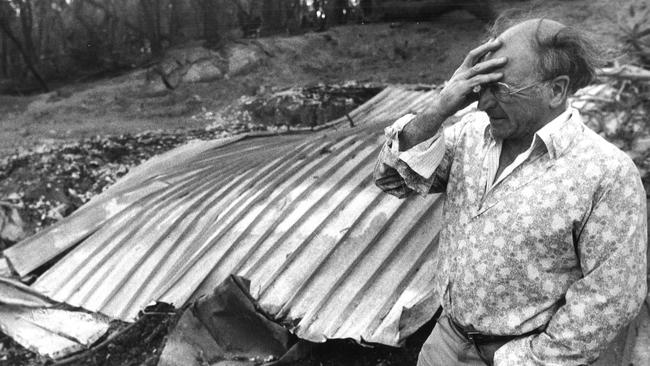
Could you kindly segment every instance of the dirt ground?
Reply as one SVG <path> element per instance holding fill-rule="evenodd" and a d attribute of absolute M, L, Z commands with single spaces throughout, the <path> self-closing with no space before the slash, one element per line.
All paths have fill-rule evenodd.
<path fill-rule="evenodd" d="M 0 160 L 31 151 L 41 152 L 56 151 L 63 164 L 39 160 L 44 170 L 35 172 L 29 159 L 13 167 L 31 186 L 28 191 L 36 198 L 60 182 L 44 178 L 39 186 L 36 181 L 51 172 L 61 175 L 81 176 L 75 182 L 78 192 L 87 191 L 94 195 L 125 173 L 125 168 L 193 138 L 210 138 L 219 136 L 204 130 L 212 121 L 202 117 L 211 114 L 226 114 L 231 112 L 230 106 L 244 96 L 259 96 L 270 90 L 319 84 L 374 83 L 440 84 L 451 75 L 466 53 L 484 39 L 485 25 L 467 13 L 458 10 L 430 22 L 352 25 L 333 28 L 323 32 L 291 37 L 276 37 L 266 42 L 273 48 L 270 56 L 244 74 L 211 82 L 182 84 L 174 90 L 159 90 L 152 87 L 144 70 L 134 70 L 118 77 L 62 86 L 51 93 L 27 96 L 0 95 Z M 620 3 L 606 0 L 567 0 L 529 1 L 499 0 L 495 6 L 500 12 L 517 6 L 532 9 L 535 13 L 589 30 L 612 59 L 626 61 L 618 52 L 621 46 L 617 37 L 616 13 L 622 8 Z M 430 323 L 408 340 L 405 348 L 364 348 L 342 341 L 314 347 L 304 365 L 350 366 L 355 365 L 415 365 L 418 349 L 432 327 Z M 146 322 L 126 332 L 123 337 L 95 353 L 68 364 L 121 365 L 155 365 L 170 319 L 164 318 Z M 25 350 L 0 333 L 0 365 L 42 365 L 51 363 Z M 49 217 L 53 207 L 43 207 L 41 221 L 46 225 L 57 220 L 57 213 L 64 216 L 90 198 L 81 194 L 60 211 Z M 18 181 L 8 181 L 7 165 L 0 173 L 0 200 L 17 190 Z M 81 169 L 73 161 L 87 161 L 91 169 Z M 237 133 L 244 130 L 235 128 L 226 132 Z M 119 354 L 133 356 L 119 358 Z"/>

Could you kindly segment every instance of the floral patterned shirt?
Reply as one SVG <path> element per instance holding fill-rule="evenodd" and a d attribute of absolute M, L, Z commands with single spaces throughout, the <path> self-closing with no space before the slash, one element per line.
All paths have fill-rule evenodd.
<path fill-rule="evenodd" d="M 570 110 L 538 131 L 529 150 L 523 154 L 499 177 L 494 177 L 502 143 L 491 137 L 488 116 L 482 112 L 469 114 L 437 136 L 412 149 L 421 151 L 404 158 L 411 164 L 404 163 L 394 145 L 397 131 L 387 128 L 387 141 L 380 155 L 375 172 L 376 184 L 390 193 L 401 197 L 411 193 L 446 192 L 445 214 L 436 259 L 439 274 L 434 282 L 434 289 L 445 311 L 460 324 L 486 334 L 517 335 L 540 329 L 541 333 L 516 339 L 504 345 L 495 353 L 494 366 L 525 365 L 581 365 L 593 362 L 620 330 L 636 316 L 647 294 L 646 271 L 647 230 L 645 194 L 638 171 L 628 156 L 585 126 L 578 112 Z M 382 183 L 387 176 L 398 177 L 405 183 L 401 187 L 388 190 Z M 431 169 L 423 169 L 422 161 L 430 161 Z"/>

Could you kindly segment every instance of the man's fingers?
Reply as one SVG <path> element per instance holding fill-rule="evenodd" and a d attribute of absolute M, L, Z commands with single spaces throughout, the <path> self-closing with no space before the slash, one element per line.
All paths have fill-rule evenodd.
<path fill-rule="evenodd" d="M 469 68 L 476 64 L 479 59 L 486 53 L 497 49 L 501 46 L 501 42 L 498 38 L 489 41 L 485 43 L 470 51 L 467 55 L 463 63 L 465 67 Z"/>
<path fill-rule="evenodd" d="M 471 67 L 468 74 L 469 77 L 472 77 L 476 75 L 484 73 L 487 71 L 495 68 L 504 66 L 507 62 L 507 57 L 501 57 L 478 63 Z"/>
<path fill-rule="evenodd" d="M 498 72 L 496 73 L 480 74 L 475 76 L 470 79 L 469 78 L 470 87 L 474 87 L 479 85 L 486 84 L 498 81 L 503 77 L 503 73 Z"/>

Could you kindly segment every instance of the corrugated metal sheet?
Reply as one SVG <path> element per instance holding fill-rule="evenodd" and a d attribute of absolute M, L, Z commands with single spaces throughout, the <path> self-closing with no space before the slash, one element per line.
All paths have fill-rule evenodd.
<path fill-rule="evenodd" d="M 309 134 L 250 138 L 229 142 L 202 142 L 162 156 L 129 174 L 126 179 L 53 228 L 4 253 L 23 275 L 69 247 L 76 246 L 38 279 L 31 287 L 56 300 L 121 319 L 133 319 L 139 310 L 152 301 L 165 301 L 179 306 L 196 296 L 209 293 L 231 273 L 251 279 L 251 294 L 268 314 L 291 326 L 299 337 L 316 341 L 332 338 L 351 338 L 361 341 L 397 345 L 407 335 L 399 329 L 416 329 L 403 318 L 404 311 L 426 298 L 436 270 L 430 265 L 436 250 L 442 204 L 440 196 L 414 197 L 402 201 L 383 193 L 373 185 L 372 169 L 382 141 L 381 130 L 385 123 L 407 112 L 420 110 L 432 92 L 390 87 L 350 114 L 357 127 Z M 36 260 L 20 260 L 26 251 L 44 247 L 45 256 Z"/>
<path fill-rule="evenodd" d="M 19 282 L 0 277 L 0 331 L 9 336 L 26 348 L 42 355 L 54 358 L 59 358 L 71 353 L 86 349 L 106 333 L 109 327 L 109 319 L 98 314 L 94 314 L 62 308 L 61 304 L 54 303 L 25 285 Z"/>

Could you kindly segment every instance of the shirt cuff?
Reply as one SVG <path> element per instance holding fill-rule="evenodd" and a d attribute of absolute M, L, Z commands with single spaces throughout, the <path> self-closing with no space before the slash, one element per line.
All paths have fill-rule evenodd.
<path fill-rule="evenodd" d="M 389 142 L 389 146 L 392 153 L 397 156 L 400 152 L 399 145 L 399 134 L 407 124 L 413 120 L 416 116 L 415 114 L 409 113 L 397 119 L 392 125 L 385 128 L 384 132 L 387 140 Z"/>
<path fill-rule="evenodd" d="M 385 129 L 385 133 L 391 153 L 400 160 L 407 164 L 413 171 L 425 179 L 429 179 L 433 174 L 444 157 L 445 147 L 444 139 L 440 138 L 441 134 L 440 131 L 434 136 L 414 146 L 406 151 L 400 151 L 399 146 L 399 134 L 407 124 L 415 118 L 416 114 L 407 114 L 397 120 L 390 126 Z"/>

